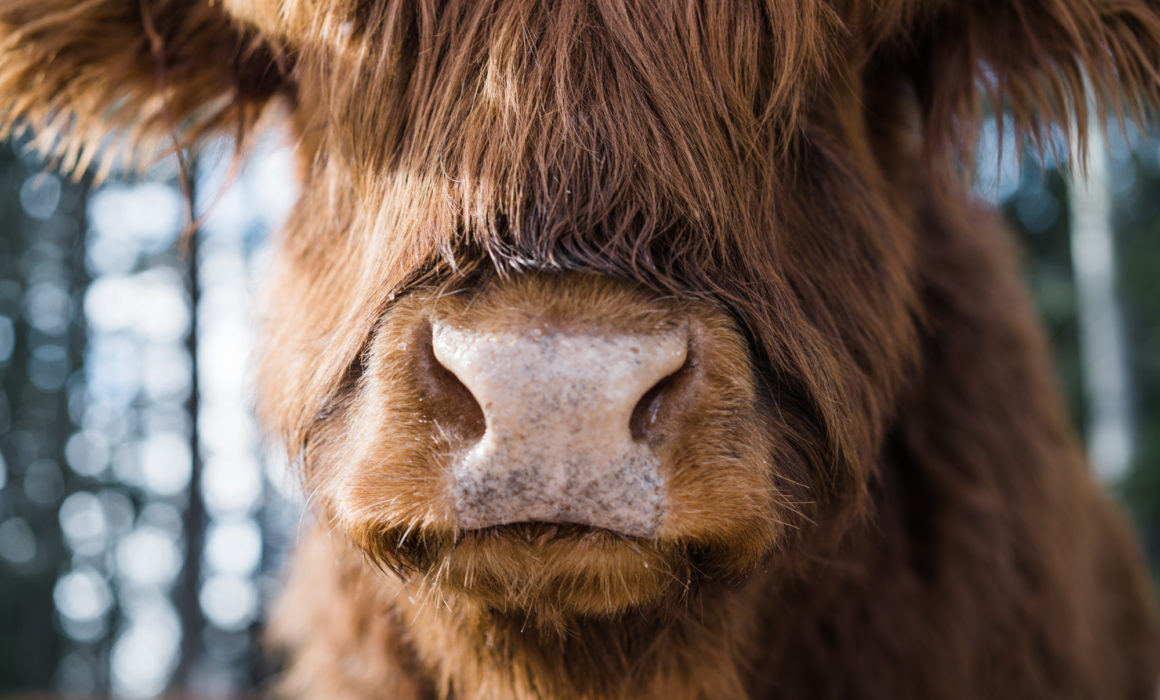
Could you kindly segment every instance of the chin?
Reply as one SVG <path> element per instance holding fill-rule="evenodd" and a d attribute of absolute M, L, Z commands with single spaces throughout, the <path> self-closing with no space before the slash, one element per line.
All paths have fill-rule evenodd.
<path fill-rule="evenodd" d="M 365 559 L 402 582 L 405 593 L 416 600 L 439 605 L 467 607 L 492 617 L 516 616 L 538 627 L 564 627 L 593 618 L 615 618 L 629 613 L 653 616 L 684 607 L 708 586 L 736 585 L 754 570 L 763 557 L 750 554 L 747 550 L 766 550 L 754 541 L 747 547 L 701 545 L 678 540 L 640 538 L 599 527 L 571 523 L 519 522 L 457 532 L 448 528 L 374 525 L 349 528 L 347 534 Z"/>
<path fill-rule="evenodd" d="M 666 548 L 656 543 L 641 541 L 607 530 L 580 525 L 547 523 L 517 523 L 464 532 L 437 552 L 424 576 L 442 595 L 463 599 L 497 613 L 529 614 L 542 620 L 563 617 L 613 616 L 629 610 L 654 609 L 677 601 L 689 584 L 691 570 L 687 559 L 676 547 Z"/>

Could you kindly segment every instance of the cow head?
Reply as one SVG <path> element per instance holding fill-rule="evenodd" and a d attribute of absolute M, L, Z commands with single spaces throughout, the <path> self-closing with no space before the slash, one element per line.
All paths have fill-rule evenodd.
<path fill-rule="evenodd" d="M 186 143 L 221 130 L 247 135 L 269 103 L 280 104 L 297 140 L 302 195 L 281 239 L 263 305 L 260 401 L 266 424 L 290 448 L 319 516 L 350 537 L 371 561 L 447 595 L 544 616 L 610 613 L 678 601 L 699 585 L 741 579 L 758 566 L 794 568 L 825 552 L 865 510 L 866 494 L 909 373 L 921 354 L 923 215 L 939 197 L 959 197 L 955 166 L 970 157 L 981 84 L 1013 111 L 1022 135 L 1036 140 L 1071 115 L 1094 119 L 1123 88 L 1152 105 L 1160 103 L 1160 26 L 1145 2 L 1097 0 L 660 2 L 491 0 L 279 2 L 275 0 L 8 0 L 0 4 L 0 93 L 13 96 L 4 120 L 36 123 L 41 145 L 82 169 L 113 132 L 135 149 L 174 137 Z M 1094 87 L 1098 114 L 1085 107 L 1084 70 Z"/>

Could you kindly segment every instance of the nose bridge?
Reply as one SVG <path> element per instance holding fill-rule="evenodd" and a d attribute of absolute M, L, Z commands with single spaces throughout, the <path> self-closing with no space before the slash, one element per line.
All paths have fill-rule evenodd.
<path fill-rule="evenodd" d="M 659 525 L 664 487 L 658 456 L 631 436 L 630 419 L 635 405 L 650 388 L 684 364 L 688 350 L 688 328 L 648 334 L 557 330 L 535 327 L 489 331 L 434 322 L 432 344 L 435 358 L 465 385 L 484 411 L 486 429 L 482 439 L 457 460 L 453 468 L 454 497 L 461 527 L 472 528 L 529 520 L 576 522 L 646 537 Z"/>

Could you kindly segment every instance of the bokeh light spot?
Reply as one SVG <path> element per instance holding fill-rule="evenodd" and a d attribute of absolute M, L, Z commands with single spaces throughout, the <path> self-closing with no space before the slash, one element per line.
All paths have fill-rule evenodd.
<path fill-rule="evenodd" d="M 213 457 L 208 460 L 204 468 L 202 480 L 203 493 L 207 507 L 212 513 L 247 512 L 256 505 L 261 495 L 262 483 L 260 465 L 249 455 L 235 458 Z"/>
<path fill-rule="evenodd" d="M 10 360 L 15 348 L 15 329 L 11 318 L 4 316 L 0 316 L 0 364 L 6 363 Z"/>
<path fill-rule="evenodd" d="M 31 287 L 25 297 L 25 314 L 33 327 L 49 335 L 62 335 L 67 329 L 72 313 L 72 305 L 66 288 L 60 283 L 55 281 L 36 284 Z"/>
<path fill-rule="evenodd" d="M 66 542 L 72 550 L 78 554 L 89 556 L 99 555 L 104 550 L 108 533 L 108 529 L 104 510 L 98 497 L 91 492 L 81 491 L 69 495 L 61 505 L 58 515 Z"/>
<path fill-rule="evenodd" d="M 182 435 L 168 432 L 149 435 L 139 444 L 140 473 L 143 485 L 158 495 L 172 495 L 181 492 L 189 482 L 191 471 L 191 455 L 189 445 Z"/>
<path fill-rule="evenodd" d="M 37 347 L 32 351 L 28 365 L 28 374 L 30 382 L 35 386 L 45 392 L 55 392 L 62 388 L 68 376 L 69 366 L 67 351 L 63 346 L 52 344 L 45 344 Z"/>
<path fill-rule="evenodd" d="M 25 180 L 20 190 L 19 197 L 25 212 L 34 219 L 45 220 L 51 217 L 56 211 L 61 199 L 62 189 L 62 183 L 57 176 L 47 173 L 41 173 L 32 176 Z"/>
<path fill-rule="evenodd" d="M 103 576 L 93 569 L 85 567 L 77 569 L 65 574 L 57 581 L 53 594 L 53 598 L 57 610 L 63 617 L 82 622 L 94 620 L 107 613 L 113 602 L 112 594 Z"/>
<path fill-rule="evenodd" d="M 260 563 L 262 548 L 261 534 L 256 522 L 248 517 L 215 522 L 209 529 L 205 555 L 210 568 L 219 573 L 247 576 L 255 571 Z"/>
<path fill-rule="evenodd" d="M 74 472 L 82 476 L 95 477 L 99 475 L 107 468 L 109 461 L 109 449 L 107 441 L 100 433 L 90 430 L 82 430 L 72 435 L 67 442 L 65 448 L 66 459 Z"/>
<path fill-rule="evenodd" d="M 11 564 L 20 565 L 29 563 L 35 558 L 37 551 L 37 544 L 33 531 L 24 519 L 17 517 L 8 520 L 0 524 L 0 556 Z"/>
<path fill-rule="evenodd" d="M 129 622 L 114 644 L 111 658 L 112 682 L 114 693 L 125 698 L 148 698 L 158 696 L 166 686 L 176 664 L 180 635 L 180 624 L 172 604 L 161 595 L 135 597 L 126 609 Z"/>
<path fill-rule="evenodd" d="M 159 528 L 151 526 L 141 526 L 123 537 L 117 548 L 116 559 L 118 575 L 129 584 L 142 587 L 164 587 L 172 583 L 182 565 L 180 552 L 168 533 Z"/>
<path fill-rule="evenodd" d="M 48 459 L 34 461 L 27 469 L 24 476 L 24 496 L 32 503 L 43 506 L 54 505 L 64 496 L 64 480 L 60 469 L 55 461 Z"/>
<path fill-rule="evenodd" d="M 227 575 L 211 576 L 203 585 L 199 597 L 202 610 L 210 621 L 219 628 L 227 630 L 235 630 L 243 628 L 253 620 L 257 607 L 257 593 L 253 584 L 245 579 Z"/>

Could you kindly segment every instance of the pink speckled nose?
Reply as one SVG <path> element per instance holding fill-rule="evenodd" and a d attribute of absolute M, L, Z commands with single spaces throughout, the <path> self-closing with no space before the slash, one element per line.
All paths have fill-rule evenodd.
<path fill-rule="evenodd" d="M 630 426 L 646 394 L 685 363 L 690 342 L 687 328 L 651 334 L 607 334 L 559 331 L 539 327 L 497 331 L 457 327 L 434 322 L 432 346 L 436 360 L 462 382 L 482 410 L 486 426 L 481 438 L 453 460 L 451 486 L 459 527 L 471 529 L 528 521 L 575 523 L 608 529 L 627 535 L 647 537 L 657 532 L 664 510 L 665 480 L 658 457 Z"/>

